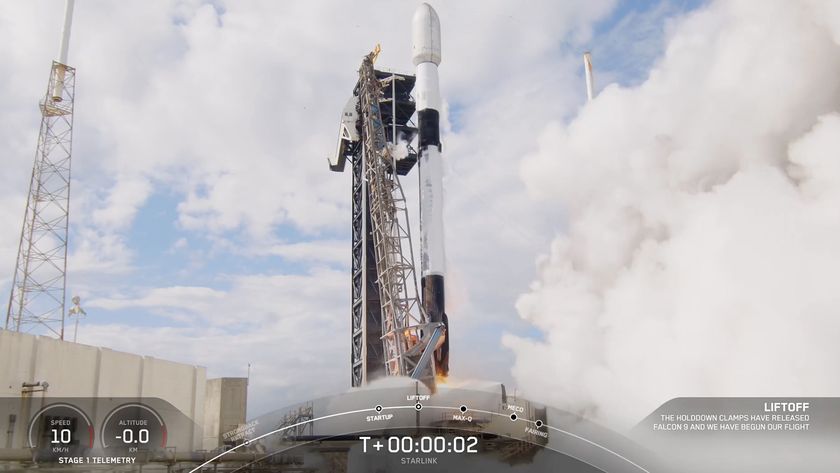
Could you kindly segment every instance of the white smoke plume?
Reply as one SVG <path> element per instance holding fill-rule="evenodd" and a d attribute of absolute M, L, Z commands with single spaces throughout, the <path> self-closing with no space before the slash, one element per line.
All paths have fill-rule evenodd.
<path fill-rule="evenodd" d="M 538 278 L 516 304 L 519 314 L 543 332 L 543 340 L 506 336 L 503 343 L 515 352 L 514 377 L 528 395 L 586 415 L 616 427 L 629 427 L 668 399 L 678 396 L 840 396 L 840 25 L 840 3 L 828 1 L 719 1 L 672 22 L 664 53 L 643 83 L 633 87 L 608 86 L 568 124 L 548 124 L 533 155 L 525 157 L 520 172 L 531 194 L 563 205 L 568 215 L 568 228 L 554 240 L 548 255 L 538 261 Z"/>

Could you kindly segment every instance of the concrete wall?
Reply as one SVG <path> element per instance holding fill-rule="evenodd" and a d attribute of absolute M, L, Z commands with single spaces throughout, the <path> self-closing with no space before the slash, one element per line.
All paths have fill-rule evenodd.
<path fill-rule="evenodd" d="M 205 414 L 204 429 L 204 448 L 208 450 L 221 446 L 223 442 L 222 435 L 246 423 L 247 395 L 248 378 L 218 378 L 208 380 L 207 385 L 204 410 Z"/>
<path fill-rule="evenodd" d="M 204 367 L 183 364 L 34 335 L 0 330 L 0 397 L 22 397 L 22 383 L 48 382 L 49 386 L 45 393 L 28 394 L 34 401 L 42 396 L 53 397 L 105 397 L 160 398 L 172 404 L 175 408 L 198 424 L 204 423 L 206 372 Z M 199 424 L 183 432 L 169 432 L 168 444 L 181 451 L 201 449 L 203 445 L 203 432 Z M 23 434 L 29 419 L 21 421 L 25 415 L 18 414 L 13 443 L 13 447 L 23 447 Z M 0 412 L 0 449 L 8 444 L 9 412 Z M 94 405 L 89 415 L 97 430 L 106 413 Z"/>

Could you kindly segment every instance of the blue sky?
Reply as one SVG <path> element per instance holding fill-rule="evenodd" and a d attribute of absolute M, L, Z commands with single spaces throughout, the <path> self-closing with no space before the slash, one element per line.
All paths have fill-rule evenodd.
<path fill-rule="evenodd" d="M 147 285 L 153 280 L 164 281 L 168 284 L 182 284 L 199 285 L 222 289 L 228 286 L 218 275 L 230 273 L 278 271 L 298 274 L 306 271 L 306 265 L 277 256 L 242 256 L 214 249 L 214 241 L 203 232 L 186 229 L 179 225 L 178 207 L 185 196 L 177 190 L 159 183 L 138 210 L 126 234 L 126 245 L 135 252 L 138 268 L 135 278 Z M 594 34 L 589 46 L 596 58 L 597 74 L 621 85 L 634 85 L 644 80 L 651 66 L 661 53 L 667 19 L 696 8 L 704 3 L 699 1 L 666 2 L 645 1 L 619 3 L 607 17 L 595 23 Z M 346 229 L 339 228 L 314 235 L 303 234 L 293 225 L 285 224 L 272 228 L 271 237 L 290 243 L 308 241 L 314 239 L 348 239 Z M 458 132 L 463 107 L 450 105 L 449 116 L 453 132 Z M 189 251 L 173 251 L 174 246 L 182 239 L 189 240 Z M 236 241 L 239 237 L 237 229 L 226 233 L 225 237 Z M 574 45 L 560 44 L 561 52 L 567 54 Z M 346 270 L 349 265 L 336 261 L 335 268 Z M 216 10 L 223 19 L 224 7 L 216 5 Z M 449 102 L 457 105 L 457 97 L 452 97 Z M 177 25 L 182 19 L 172 18 Z M 606 84 L 600 83 L 596 87 L 601 88 Z M 331 177 L 325 171 L 325 179 Z M 325 152 L 330 148 L 325 144 Z"/>
<path fill-rule="evenodd" d="M 253 363 L 252 415 L 288 402 L 346 389 L 349 328 L 349 176 L 329 173 L 324 159 L 334 147 L 335 121 L 352 86 L 359 58 L 378 41 L 385 48 L 380 64 L 410 71 L 407 49 L 412 2 L 397 2 L 392 12 L 382 13 L 380 1 L 355 8 L 347 23 L 332 5 L 320 2 L 280 4 L 182 1 L 152 5 L 79 1 L 69 57 L 79 72 L 69 293 L 81 295 L 89 316 L 80 330 L 80 341 L 207 366 L 211 376 L 240 376 Z M 566 226 L 562 207 L 531 200 L 519 178 L 518 162 L 537 147 L 538 132 L 547 121 L 569 121 L 584 103 L 581 52 L 592 50 L 598 91 L 611 82 L 630 87 L 643 81 L 663 51 L 669 21 L 702 6 L 702 2 L 597 2 L 556 5 L 545 1 L 528 12 L 493 3 L 474 15 L 467 6 L 440 6 L 444 39 L 442 87 L 448 111 L 444 144 L 447 155 L 447 243 L 455 377 L 511 382 L 512 354 L 499 343 L 505 333 L 541 340 L 544 332 L 518 317 L 514 304 L 536 276 L 535 261 Z M 4 44 L 19 44 L 19 51 L 0 52 L 0 59 L 14 74 L 4 82 L 4 163 L 3 216 L 17 228 L 37 129 L 36 105 L 58 35 L 59 15 L 44 1 L 5 3 L 0 10 L 0 32 Z M 2 261 L 11 273 L 17 229 L 2 237 Z M 412 174 L 405 183 L 412 203 L 416 185 Z M 500 26 L 510 31 L 511 38 L 491 37 Z"/>

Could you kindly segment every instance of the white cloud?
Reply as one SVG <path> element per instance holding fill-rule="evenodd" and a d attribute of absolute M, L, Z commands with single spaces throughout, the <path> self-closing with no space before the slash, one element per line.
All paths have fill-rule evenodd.
<path fill-rule="evenodd" d="M 377 41 L 385 45 L 380 64 L 410 71 L 408 26 L 415 2 L 404 2 L 392 8 L 347 9 L 324 3 L 291 4 L 274 2 L 222 3 L 221 9 L 199 2 L 114 4 L 107 2 L 93 2 L 77 7 L 70 58 L 79 71 L 76 138 L 77 149 L 95 151 L 95 155 L 76 153 L 76 178 L 104 195 L 90 210 L 97 224 L 115 229 L 127 223 L 149 195 L 153 183 L 159 182 L 183 192 L 179 222 L 187 229 L 221 232 L 243 228 L 258 238 L 267 236 L 275 225 L 290 224 L 306 232 L 346 228 L 349 213 L 347 176 L 330 175 L 323 160 L 332 150 L 337 115 L 352 88 L 360 56 Z M 609 9 L 610 1 L 571 5 L 543 2 L 540 8 L 521 9 L 505 3 L 470 2 L 439 6 L 448 32 L 445 63 L 442 67 L 445 93 L 462 101 L 488 104 L 488 96 L 529 93 L 522 89 L 534 75 L 533 64 L 553 53 L 557 42 L 569 32 L 580 32 Z M 39 37 L 52 38 L 50 25 L 59 23 L 60 12 L 41 2 L 27 10 L 19 5 L 7 5 L 3 17 L 17 17 L 16 23 L 37 23 Z M 46 75 L 36 57 L 50 57 L 52 49 L 38 43 L 39 56 L 25 58 L 33 81 Z M 501 56 L 515 74 L 509 81 L 492 76 Z M 466 26 L 485 34 L 483 40 L 475 43 L 456 33 Z M 365 24 L 392 24 L 395 18 L 404 18 L 406 27 L 376 30 Z M 35 97 L 41 88 L 28 88 Z"/>
<path fill-rule="evenodd" d="M 323 343 L 325 333 L 313 331 L 295 331 L 278 320 L 235 333 L 212 327 L 149 327 L 141 329 L 133 325 L 119 324 L 99 324 L 83 321 L 79 331 L 79 343 L 105 346 L 129 352 L 208 367 L 208 377 L 231 376 L 246 376 L 249 362 L 251 366 L 251 381 L 249 385 L 249 416 L 254 416 L 297 402 L 343 391 L 349 386 L 348 363 L 337 362 L 350 348 L 334 343 Z M 321 321 L 323 327 L 338 329 Z"/>
<path fill-rule="evenodd" d="M 379 65 L 411 72 L 409 25 L 416 1 L 352 8 L 336 2 L 220 2 L 221 10 L 201 2 L 90 2 L 77 3 L 70 59 L 79 72 L 74 150 L 71 278 L 90 311 L 143 309 L 177 320 L 181 328 L 137 328 L 97 323 L 86 334 L 88 343 L 113 343 L 138 352 L 153 352 L 177 359 L 194 352 L 196 362 L 229 367 L 191 338 L 221 347 L 221 329 L 233 320 L 266 323 L 264 332 L 251 327 L 226 341 L 231 359 L 243 361 L 254 338 L 267 345 L 273 332 L 306 334 L 307 350 L 322 349 L 322 358 L 303 350 L 315 366 L 299 382 L 309 382 L 326 363 L 323 375 L 346 372 L 348 326 L 333 327 L 318 316 L 347 323 L 348 274 L 313 267 L 346 262 L 349 251 L 334 239 L 343 232 L 349 240 L 349 175 L 329 173 L 324 159 L 333 149 L 338 115 L 354 85 L 361 56 L 379 42 L 384 46 Z M 561 223 L 556 205 L 531 203 L 518 176 L 519 162 L 549 118 L 566 115 L 581 102 L 578 45 L 590 38 L 592 23 L 607 14 L 614 2 L 607 0 L 577 3 L 542 1 L 525 8 L 506 2 L 456 2 L 437 5 L 444 27 L 443 94 L 456 115 L 444 138 L 446 166 L 449 311 L 453 326 L 453 372 L 468 377 L 505 378 L 509 355 L 498 349 L 500 327 L 514 325 L 513 302 L 532 274 L 531 259 Z M 0 76 L 0 142 L 10 144 L 0 197 L 24 195 L 38 120 L 36 105 L 57 40 L 61 10 L 44 1 L 0 4 L 0 42 L 18 46 L 0 50 L 0 61 L 13 73 Z M 306 275 L 248 274 L 247 269 L 220 269 L 230 287 L 221 291 L 177 278 L 149 287 L 147 270 L 127 243 L 136 214 L 159 189 L 170 190 L 177 203 L 177 238 L 188 238 L 191 252 L 208 240 L 214 252 L 252 258 L 272 253 L 306 267 Z M 294 362 L 271 350 L 264 356 L 277 362 L 260 370 L 281 372 Z M 278 242 L 278 228 L 302 235 L 302 243 Z M 405 179 L 408 196 L 416 195 L 416 174 Z M 477 335 L 487 344 L 472 343 Z"/>
<path fill-rule="evenodd" d="M 114 310 L 137 308 L 145 308 L 180 321 L 193 321 L 197 324 L 220 326 L 242 325 L 247 326 L 274 320 L 293 320 L 297 318 L 306 319 L 311 313 L 313 321 L 330 313 L 337 317 L 350 310 L 343 310 L 349 291 L 344 291 L 348 276 L 342 271 L 316 268 L 306 275 L 279 274 L 269 275 L 252 274 L 229 277 L 230 290 L 222 290 L 200 286 L 174 286 L 145 289 L 141 295 L 116 297 L 97 297 L 86 302 L 87 307 Z"/>
<path fill-rule="evenodd" d="M 830 2 L 764 2 L 759 10 L 752 1 L 717 2 L 674 24 L 666 53 L 645 82 L 635 88 L 608 87 L 568 125 L 550 124 L 543 129 L 538 151 L 525 160 L 520 172 L 531 192 L 567 209 L 570 227 L 552 243 L 550 254 L 539 261 L 539 277 L 516 305 L 521 316 L 543 331 L 544 341 L 507 336 L 504 342 L 516 353 L 515 378 L 533 396 L 619 426 L 628 426 L 674 396 L 838 395 L 840 383 L 824 374 L 840 368 L 836 339 L 840 332 L 836 316 L 840 226 L 838 117 L 840 60 L 835 8 Z"/>
<path fill-rule="evenodd" d="M 232 278 L 230 289 L 222 290 L 205 287 L 162 287 L 145 290 L 139 297 L 101 298 L 82 301 L 88 315 L 79 331 L 79 342 L 183 362 L 207 366 L 209 376 L 245 376 L 247 363 L 251 363 L 253 376 L 250 392 L 250 411 L 252 415 L 316 396 L 341 391 L 347 387 L 350 337 L 349 293 L 346 289 L 347 275 L 342 271 L 317 269 L 306 275 L 245 275 Z M 144 309 L 179 322 L 177 327 L 152 327 L 141 324 L 115 324 L 103 320 L 109 311 Z"/>
<path fill-rule="evenodd" d="M 266 250 L 266 254 L 280 256 L 289 261 L 303 261 L 317 263 L 326 263 L 348 265 L 349 261 L 349 242 L 342 240 L 317 240 L 293 243 L 282 243 L 273 245 Z"/>

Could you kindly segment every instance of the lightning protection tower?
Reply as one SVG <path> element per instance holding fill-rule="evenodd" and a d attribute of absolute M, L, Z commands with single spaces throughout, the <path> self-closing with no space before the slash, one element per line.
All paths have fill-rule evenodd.
<path fill-rule="evenodd" d="M 40 103 L 41 123 L 35 159 L 33 167 L 5 324 L 6 330 L 44 334 L 64 339 L 66 274 L 74 99 L 75 95 L 75 69 L 67 65 L 67 55 L 74 0 L 67 0 L 58 59 L 53 61 L 45 97 Z"/>

